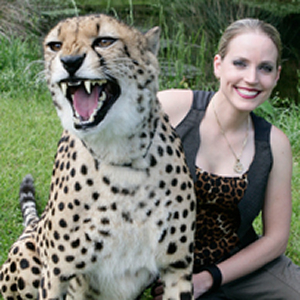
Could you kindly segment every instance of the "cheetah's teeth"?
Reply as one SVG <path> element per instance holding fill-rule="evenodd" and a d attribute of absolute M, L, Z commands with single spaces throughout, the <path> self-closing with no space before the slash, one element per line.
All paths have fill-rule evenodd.
<path fill-rule="evenodd" d="M 73 123 L 77 125 L 80 125 L 80 121 L 77 117 L 73 117 Z"/>
<path fill-rule="evenodd" d="M 79 81 L 70 82 L 66 83 L 69 85 L 67 86 L 77 87 L 75 86 L 80 86 L 82 82 L 79 80 Z"/>
<path fill-rule="evenodd" d="M 96 84 L 98 84 L 100 86 L 107 83 L 107 80 L 103 79 L 101 80 L 95 80 L 91 82 L 95 85 Z"/>
<path fill-rule="evenodd" d="M 68 88 L 67 83 L 63 82 L 61 84 L 61 89 L 64 96 L 66 97 L 67 93 L 67 86 Z"/>
<path fill-rule="evenodd" d="M 79 119 L 80 119 L 80 116 L 78 112 L 74 109 L 75 115 L 76 118 Z"/>
<path fill-rule="evenodd" d="M 88 94 L 91 94 L 92 89 L 97 83 L 100 87 L 101 86 L 107 83 L 107 80 L 103 79 L 99 80 L 87 80 L 72 82 L 61 82 L 60 85 L 62 92 L 65 97 L 67 96 L 67 91 L 68 87 L 74 87 L 79 86 L 82 84 L 84 85 L 85 89 Z M 99 99 L 101 101 L 102 101 L 106 100 L 101 98 L 105 96 L 102 95 Z"/>
<path fill-rule="evenodd" d="M 104 102 L 106 100 L 107 96 L 105 92 L 102 92 L 99 98 L 99 102 L 100 101 L 98 105 L 99 106 L 100 102 L 102 107 L 102 102 Z"/>
<path fill-rule="evenodd" d="M 97 112 L 97 110 L 94 110 L 94 111 L 90 117 L 88 121 L 89 122 L 93 122 L 95 119 Z"/>
<path fill-rule="evenodd" d="M 92 85 L 91 81 L 87 80 L 85 82 L 84 80 L 84 85 L 86 90 L 88 94 L 91 94 L 91 83 Z"/>
<path fill-rule="evenodd" d="M 82 120 L 82 118 L 77 114 L 79 113 L 75 112 L 75 116 L 73 116 L 73 121 L 75 125 L 81 125 L 91 123 L 95 121 L 96 113 L 97 115 L 97 110 L 95 110 L 92 114 L 88 120 Z"/>
<path fill-rule="evenodd" d="M 103 102 L 101 101 L 99 102 L 98 103 L 97 110 L 100 110 L 103 105 Z"/>

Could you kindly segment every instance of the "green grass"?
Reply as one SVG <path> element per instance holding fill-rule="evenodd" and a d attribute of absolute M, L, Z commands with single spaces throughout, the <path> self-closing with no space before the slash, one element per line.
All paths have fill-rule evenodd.
<path fill-rule="evenodd" d="M 0 203 L 1 207 L 0 214 L 0 265 L 6 259 L 8 250 L 22 231 L 22 219 L 18 201 L 18 195 L 19 185 L 22 179 L 27 173 L 31 173 L 36 179 L 38 206 L 40 213 L 44 208 L 48 197 L 51 172 L 57 142 L 62 131 L 60 124 L 41 73 L 43 67 L 42 62 L 36 59 L 41 57 L 41 47 L 36 45 L 39 41 L 33 40 L 21 41 L 17 39 L 0 36 L 1 47 L 0 54 L 0 166 Z"/>
<path fill-rule="evenodd" d="M 0 201 L 1 205 L 0 216 L 0 264 L 2 264 L 7 255 L 8 249 L 16 239 L 22 230 L 22 220 L 18 200 L 18 193 L 19 185 L 22 179 L 27 173 L 31 173 L 36 180 L 38 204 L 39 211 L 42 211 L 48 198 L 52 165 L 57 143 L 62 131 L 49 95 L 48 101 L 42 100 L 35 98 L 26 100 L 22 99 L 22 91 L 20 91 L 20 97 L 16 98 L 4 97 L 0 96 L 0 127 L 1 131 L 0 138 Z"/>

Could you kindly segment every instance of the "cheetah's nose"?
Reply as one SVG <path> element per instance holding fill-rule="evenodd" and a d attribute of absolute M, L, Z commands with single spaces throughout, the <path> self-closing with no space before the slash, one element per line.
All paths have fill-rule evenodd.
<path fill-rule="evenodd" d="M 73 55 L 75 56 L 70 55 L 61 57 L 60 59 L 64 67 L 68 73 L 69 73 L 72 77 L 81 66 L 83 62 L 86 55 L 87 54 L 82 54 L 84 55 Z"/>

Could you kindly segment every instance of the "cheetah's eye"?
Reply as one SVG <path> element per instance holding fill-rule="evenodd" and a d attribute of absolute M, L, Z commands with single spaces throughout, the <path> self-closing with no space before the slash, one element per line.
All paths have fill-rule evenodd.
<path fill-rule="evenodd" d="M 52 51 L 57 52 L 61 49 L 62 45 L 62 43 L 60 42 L 49 42 L 47 45 Z"/>
<path fill-rule="evenodd" d="M 116 40 L 115 38 L 107 37 L 100 37 L 96 39 L 93 43 L 93 47 L 96 47 L 105 48 L 113 44 Z"/>

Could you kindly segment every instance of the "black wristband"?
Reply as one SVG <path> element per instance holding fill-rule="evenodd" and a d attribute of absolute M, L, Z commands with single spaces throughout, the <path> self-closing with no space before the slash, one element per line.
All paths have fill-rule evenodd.
<path fill-rule="evenodd" d="M 213 280 L 213 284 L 211 288 L 210 287 L 210 291 L 214 291 L 218 289 L 221 285 L 222 281 L 222 274 L 220 270 L 216 265 L 212 264 L 213 265 L 205 266 L 201 267 L 201 271 L 208 271 L 212 276 Z"/>

